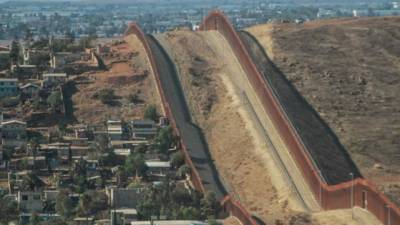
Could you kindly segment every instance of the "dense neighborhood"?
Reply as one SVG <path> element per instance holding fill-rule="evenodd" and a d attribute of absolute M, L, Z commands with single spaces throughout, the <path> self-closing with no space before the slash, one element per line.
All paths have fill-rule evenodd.
<path fill-rule="evenodd" d="M 65 39 L 14 40 L 11 46 L 1 47 L 2 66 L 0 81 L 0 126 L 1 132 L 0 183 L 1 193 L 0 222 L 17 221 L 21 224 L 65 224 L 68 220 L 76 224 L 105 224 L 122 225 L 141 220 L 173 219 L 182 221 L 214 219 L 218 210 L 218 204 L 212 193 L 203 196 L 192 188 L 187 181 L 191 168 L 184 164 L 184 159 L 166 118 L 162 116 L 155 105 L 148 104 L 137 95 L 129 95 L 130 107 L 137 105 L 143 110 L 142 117 L 129 120 L 115 116 L 98 123 L 81 123 L 72 116 L 75 107 L 71 98 L 71 88 L 85 76 L 79 74 L 108 70 L 102 59 L 110 55 L 110 46 L 117 43 L 94 45 L 95 38 L 77 40 Z M 104 88 L 94 93 L 91 101 L 97 101 L 109 108 L 120 107 L 115 101 L 115 94 L 113 89 Z"/>

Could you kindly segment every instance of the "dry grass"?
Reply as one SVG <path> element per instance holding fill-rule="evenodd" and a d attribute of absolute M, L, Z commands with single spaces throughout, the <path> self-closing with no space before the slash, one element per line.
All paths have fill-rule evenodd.
<path fill-rule="evenodd" d="M 269 55 L 273 55 L 274 61 L 305 98 L 312 105 L 338 136 L 341 142 L 349 152 L 364 176 L 372 180 L 391 195 L 393 200 L 400 204 L 400 141 L 400 94 L 400 17 L 380 18 L 344 19 L 308 22 L 303 25 L 287 24 L 269 24 L 249 28 L 250 32 L 259 39 Z"/>
<path fill-rule="evenodd" d="M 72 98 L 74 106 L 74 115 L 78 121 L 88 123 L 101 123 L 110 118 L 120 118 L 124 120 L 129 120 L 142 117 L 144 109 L 148 104 L 155 104 L 160 110 L 160 100 L 152 72 L 142 45 L 135 36 L 128 36 L 126 42 L 122 41 L 118 44 L 111 46 L 111 53 L 103 57 L 103 59 L 109 70 L 105 71 L 97 71 L 82 74 L 75 79 L 77 91 Z M 116 97 L 115 104 L 111 105 L 104 104 L 99 100 L 94 98 L 95 93 L 104 88 L 109 88 L 114 90 Z M 129 100 L 129 95 L 136 94 L 143 102 L 139 104 L 132 104 Z"/>
<path fill-rule="evenodd" d="M 260 217 L 269 224 L 273 224 L 277 221 L 282 221 L 282 224 L 288 224 L 292 217 L 299 214 L 291 210 L 287 203 L 288 196 L 284 197 L 279 196 L 272 182 L 265 160 L 265 152 L 262 148 L 259 140 L 255 138 L 250 124 L 240 111 L 244 111 L 243 107 L 227 85 L 223 78 L 236 75 L 231 71 L 238 67 L 229 60 L 223 60 L 227 55 L 221 52 L 214 52 L 209 43 L 212 39 L 206 37 L 209 33 L 197 33 L 180 31 L 166 34 L 158 37 L 164 47 L 172 56 L 180 71 L 180 80 L 193 117 L 204 133 L 216 166 L 230 192 L 252 213 Z M 194 72 L 201 63 L 201 72 Z"/>

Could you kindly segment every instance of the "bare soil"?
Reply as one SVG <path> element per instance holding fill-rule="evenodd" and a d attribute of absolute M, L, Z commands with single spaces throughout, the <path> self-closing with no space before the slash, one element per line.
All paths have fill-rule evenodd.
<path fill-rule="evenodd" d="M 223 225 L 242 225 L 240 221 L 236 218 L 232 216 L 229 217 L 224 220 L 223 221 Z"/>
<path fill-rule="evenodd" d="M 292 220 L 296 220 L 298 213 L 290 209 L 288 205 L 288 196 L 283 198 L 279 196 L 273 184 L 265 162 L 265 157 L 259 152 L 266 152 L 260 149 L 261 144 L 255 139 L 248 121 L 240 113 L 243 109 L 236 97 L 232 95 L 221 77 L 234 76 L 228 68 L 238 66 L 229 64 L 229 60 L 222 60 L 223 52 L 216 53 L 208 42 L 212 39 L 206 38 L 207 32 L 194 33 L 190 32 L 178 31 L 164 34 L 157 38 L 171 56 L 176 64 L 180 73 L 179 78 L 184 91 L 186 100 L 189 105 L 193 119 L 202 128 L 213 159 L 219 172 L 222 176 L 223 181 L 233 196 L 237 199 L 252 213 L 260 217 L 269 224 L 275 224 L 278 220 L 287 225 Z"/>
<path fill-rule="evenodd" d="M 118 118 L 126 121 L 131 119 L 142 118 L 145 107 L 150 104 L 156 105 L 160 113 L 161 105 L 159 95 L 156 86 L 153 73 L 149 65 L 147 56 L 142 45 L 133 34 L 116 43 L 109 44 L 111 48 L 110 53 L 104 54 L 102 58 L 107 67 L 107 71 L 95 71 L 82 74 L 74 78 L 76 92 L 72 97 L 74 109 L 74 116 L 79 122 L 92 123 L 101 123 L 110 118 Z M 97 92 L 105 88 L 113 89 L 116 96 L 115 101 L 111 104 L 104 104 L 98 99 L 94 97 Z M 134 104 L 129 100 L 129 95 L 136 94 L 140 101 Z"/>
<path fill-rule="evenodd" d="M 278 67 L 319 114 L 324 121 L 330 126 L 359 168 L 363 176 L 372 180 L 395 201 L 400 205 L 400 93 L 400 17 L 389 17 L 385 18 L 368 18 L 316 21 L 298 25 L 294 24 L 268 24 L 252 27 L 247 30 L 255 36 Z"/>

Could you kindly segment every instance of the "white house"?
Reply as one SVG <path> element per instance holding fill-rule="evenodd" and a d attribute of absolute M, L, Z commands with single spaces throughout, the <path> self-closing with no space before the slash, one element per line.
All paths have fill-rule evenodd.
<path fill-rule="evenodd" d="M 46 88 L 49 87 L 63 84 L 64 83 L 67 81 L 67 74 L 65 73 L 44 73 L 43 76 L 42 86 Z"/>
<path fill-rule="evenodd" d="M 1 122 L 0 126 L 1 132 L 2 145 L 5 147 L 21 147 L 26 146 L 26 138 L 27 140 L 26 130 L 27 126 L 26 122 L 24 122 L 16 120 L 9 120 L 11 121 L 7 121 Z"/>
<path fill-rule="evenodd" d="M 146 161 L 145 163 L 148 168 L 147 174 L 150 176 L 164 177 L 170 171 L 171 167 L 171 163 L 168 161 Z"/>

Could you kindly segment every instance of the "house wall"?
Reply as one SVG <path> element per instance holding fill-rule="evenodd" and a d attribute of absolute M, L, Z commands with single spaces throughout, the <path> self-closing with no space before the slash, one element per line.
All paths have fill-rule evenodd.
<path fill-rule="evenodd" d="M 0 79 L 0 97 L 11 96 L 16 96 L 18 94 L 18 90 L 17 81 L 9 81 Z"/>

